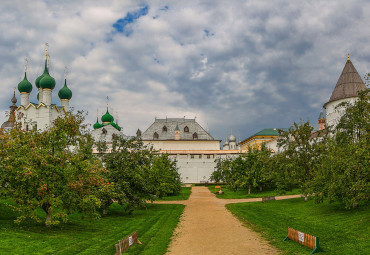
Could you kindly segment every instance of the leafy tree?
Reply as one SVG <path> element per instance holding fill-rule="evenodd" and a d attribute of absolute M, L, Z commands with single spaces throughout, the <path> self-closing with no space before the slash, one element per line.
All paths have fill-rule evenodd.
<path fill-rule="evenodd" d="M 67 220 L 68 214 L 78 211 L 97 216 L 96 209 L 101 205 L 96 193 L 105 182 L 100 175 L 102 169 L 100 162 L 92 155 L 92 148 L 93 141 L 86 131 L 86 127 L 82 124 L 84 117 L 81 112 L 75 115 L 69 113 L 63 118 L 58 118 L 48 130 L 41 132 L 34 129 L 29 131 L 22 130 L 18 125 L 8 133 L 4 132 L 0 135 L 2 139 L 0 143 L 0 160 L 2 164 L 0 175 L 2 187 L 7 195 L 13 198 L 16 204 L 13 208 L 21 213 L 15 222 L 19 223 L 29 218 L 41 221 L 36 215 L 36 209 L 41 208 L 46 214 L 45 224 L 49 226 Z"/>
<path fill-rule="evenodd" d="M 303 190 L 306 195 L 309 191 L 308 180 L 312 179 L 314 175 L 314 166 L 320 155 L 318 148 L 319 142 L 326 136 L 326 132 L 322 131 L 315 135 L 313 133 L 313 128 L 308 121 L 300 124 L 294 123 L 287 132 L 282 131 L 281 137 L 278 141 L 278 146 L 284 150 L 279 156 L 279 160 L 282 165 L 276 170 L 283 171 L 279 173 L 279 177 L 286 177 L 291 188 L 293 185 L 297 185 Z M 280 182 L 285 180 L 279 179 L 278 181 Z"/>
<path fill-rule="evenodd" d="M 168 154 L 159 154 L 154 157 L 149 173 L 148 180 L 152 188 L 152 193 L 158 197 L 162 197 L 167 195 L 180 193 L 181 185 L 180 175 L 176 166 L 176 161 L 170 159 Z"/>
<path fill-rule="evenodd" d="M 229 188 L 233 190 L 244 189 L 248 189 L 249 194 L 252 187 L 260 187 L 260 190 L 262 190 L 262 186 L 268 181 L 268 175 L 265 173 L 267 160 L 270 153 L 266 147 L 263 145 L 261 149 L 250 148 L 248 152 L 235 158 L 216 159 L 216 167 L 214 171 L 211 176 L 211 180 L 222 181 L 228 184 Z"/>
<path fill-rule="evenodd" d="M 167 194 L 175 193 L 180 191 L 181 184 L 179 175 L 176 167 L 176 163 L 169 158 L 168 155 L 161 155 L 156 152 L 149 146 L 145 146 L 141 140 L 131 139 L 126 139 L 121 136 L 115 136 L 111 148 L 109 148 L 104 145 L 98 145 L 106 171 L 104 175 L 109 185 L 105 193 L 101 196 L 103 203 L 106 208 L 115 201 L 124 206 L 128 213 L 132 213 L 134 209 L 145 205 L 146 200 L 153 200 L 157 196 L 163 196 Z M 110 151 L 104 155 L 103 151 Z"/>
<path fill-rule="evenodd" d="M 370 195 L 370 177 L 369 173 L 370 165 L 370 110 L 369 89 L 359 93 L 359 99 L 353 104 L 346 103 L 339 106 L 347 107 L 338 124 L 326 144 L 326 151 L 321 151 L 321 157 L 315 166 L 315 175 L 311 184 L 312 189 L 316 196 L 316 201 L 321 202 L 325 199 L 332 201 L 340 201 L 344 203 L 346 208 L 352 208 L 369 201 Z"/>

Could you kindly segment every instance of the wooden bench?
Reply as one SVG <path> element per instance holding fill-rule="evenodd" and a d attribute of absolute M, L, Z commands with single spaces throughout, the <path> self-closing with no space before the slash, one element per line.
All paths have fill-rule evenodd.
<path fill-rule="evenodd" d="M 325 251 L 319 246 L 319 237 L 318 237 L 304 233 L 288 227 L 288 236 L 283 240 L 285 241 L 289 239 L 297 242 L 313 250 L 310 254 L 312 254 Z"/>

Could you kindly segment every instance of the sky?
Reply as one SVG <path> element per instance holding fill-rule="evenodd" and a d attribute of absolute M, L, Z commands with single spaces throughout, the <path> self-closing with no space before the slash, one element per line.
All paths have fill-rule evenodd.
<path fill-rule="evenodd" d="M 23 78 L 25 58 L 28 59 L 27 78 L 33 85 L 36 78 L 42 74 L 45 55 L 45 43 L 49 43 L 50 73 L 56 80 L 56 87 L 53 92 L 53 103 L 61 105 L 57 93 L 64 83 L 65 65 L 68 69 L 67 82 L 73 93 L 70 104 L 75 110 L 82 110 L 87 113 L 86 122 L 92 124 L 105 113 L 108 95 L 109 99 L 109 109 L 126 135 L 134 135 L 139 127 L 144 132 L 158 118 L 195 118 L 216 139 L 223 140 L 230 135 L 231 127 L 236 138 L 243 140 L 265 128 L 288 128 L 292 122 L 309 121 L 315 126 L 322 107 L 329 99 L 347 59 L 347 52 L 361 77 L 370 71 L 370 1 L 327 0 L 313 1 L 214 1 L 169 1 L 67 0 L 63 1 L 51 0 L 2 0 L 0 4 L 0 124 L 7 120 L 6 116 L 14 89 Z M 35 85 L 30 96 L 30 102 L 36 102 L 37 91 Z M 21 95 L 16 91 L 19 106 Z"/>

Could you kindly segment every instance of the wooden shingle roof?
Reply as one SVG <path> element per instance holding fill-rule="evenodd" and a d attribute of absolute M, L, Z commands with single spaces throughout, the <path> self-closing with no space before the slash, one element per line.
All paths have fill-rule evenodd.
<path fill-rule="evenodd" d="M 331 102 L 346 98 L 354 97 L 358 97 L 358 92 L 366 89 L 366 87 L 363 81 L 349 58 L 348 58 L 346 63 L 341 74 L 335 87 L 329 100 L 324 106 L 326 109 L 326 105 Z"/>

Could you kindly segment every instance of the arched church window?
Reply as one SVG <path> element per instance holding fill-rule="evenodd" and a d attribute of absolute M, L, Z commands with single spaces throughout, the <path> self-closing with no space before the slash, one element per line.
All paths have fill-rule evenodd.
<path fill-rule="evenodd" d="M 195 131 L 195 133 L 193 133 L 193 138 L 194 140 L 198 139 L 198 135 Z"/>
<path fill-rule="evenodd" d="M 156 131 L 153 135 L 153 139 L 158 139 L 159 137 L 158 133 Z"/>
<path fill-rule="evenodd" d="M 184 132 L 187 133 L 189 132 L 189 130 L 188 126 L 185 126 L 184 128 Z"/>
<path fill-rule="evenodd" d="M 107 131 L 104 127 L 102 130 L 102 134 L 105 135 L 107 134 Z"/>
<path fill-rule="evenodd" d="M 167 127 L 165 126 L 163 126 L 162 130 L 163 132 L 167 132 Z"/>

